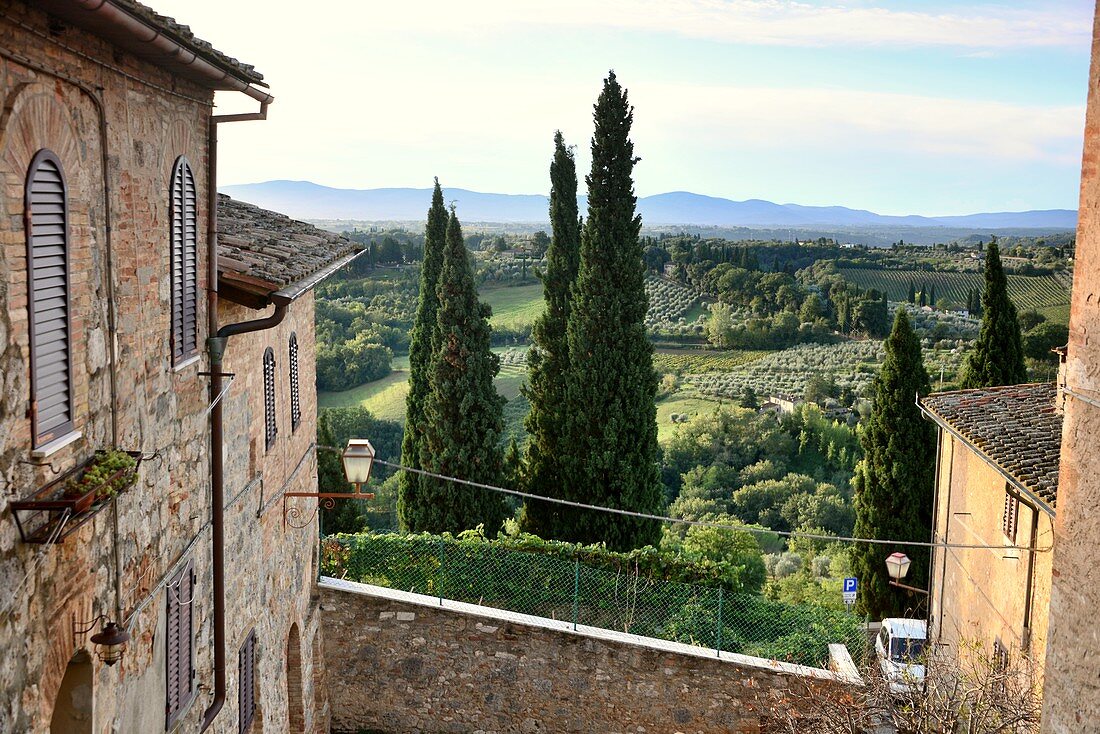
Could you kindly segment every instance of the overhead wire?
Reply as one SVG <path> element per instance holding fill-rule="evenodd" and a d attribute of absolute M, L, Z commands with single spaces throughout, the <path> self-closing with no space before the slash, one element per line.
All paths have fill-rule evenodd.
<path fill-rule="evenodd" d="M 374 463 L 436 479 L 522 498 L 547 502 L 582 510 L 601 512 L 671 524 L 731 530 L 741 530 L 760 535 L 834 542 L 859 543 L 876 545 L 936 548 L 999 550 L 1018 550 L 1032 552 L 1049 552 L 1053 547 L 1037 548 L 1007 544 L 972 544 L 839 536 L 798 531 L 782 531 L 741 524 L 732 524 L 712 521 L 684 519 L 618 508 L 595 505 L 531 493 L 463 479 L 421 469 L 414 468 L 375 458 Z"/>

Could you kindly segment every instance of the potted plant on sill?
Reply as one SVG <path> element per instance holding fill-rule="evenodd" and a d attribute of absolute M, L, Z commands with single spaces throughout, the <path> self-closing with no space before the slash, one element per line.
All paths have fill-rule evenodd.
<path fill-rule="evenodd" d="M 97 452 L 89 463 L 76 475 L 65 481 L 62 491 L 62 499 L 74 500 L 72 510 L 74 515 L 85 511 L 98 501 L 110 499 L 132 484 L 136 473 L 137 459 L 129 453 L 115 450 L 102 450 Z"/>

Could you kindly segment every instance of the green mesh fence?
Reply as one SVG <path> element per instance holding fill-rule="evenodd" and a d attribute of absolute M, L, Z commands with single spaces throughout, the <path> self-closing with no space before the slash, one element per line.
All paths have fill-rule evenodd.
<path fill-rule="evenodd" d="M 819 667 L 827 665 L 829 643 L 844 643 L 858 664 L 863 658 L 866 637 L 862 620 L 851 613 L 814 605 L 792 605 L 724 588 L 664 580 L 624 570 L 610 570 L 558 556 L 506 548 L 489 541 L 460 539 L 449 536 L 360 534 L 325 538 L 322 545 L 322 574 L 447 599 L 708 648 Z"/>

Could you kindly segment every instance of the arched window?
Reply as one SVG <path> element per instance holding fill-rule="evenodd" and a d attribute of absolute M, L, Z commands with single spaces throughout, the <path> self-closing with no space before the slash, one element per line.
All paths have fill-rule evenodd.
<path fill-rule="evenodd" d="M 197 312 L 198 298 L 197 275 L 197 197 L 193 173 L 186 158 L 181 155 L 174 164 L 171 183 L 171 336 L 173 364 L 178 364 L 194 356 L 197 350 Z"/>
<path fill-rule="evenodd" d="M 290 336 L 289 345 L 289 366 L 290 388 L 291 414 L 292 432 L 297 430 L 301 420 L 299 377 L 298 354 L 299 351 L 296 333 L 292 332 Z"/>
<path fill-rule="evenodd" d="M 275 394 L 275 360 L 272 348 L 268 346 L 263 357 L 263 377 L 265 420 L 265 446 L 269 450 L 274 443 L 277 433 Z"/>
<path fill-rule="evenodd" d="M 25 189 L 28 283 L 28 308 L 30 337 L 32 444 L 38 447 L 71 431 L 74 425 L 72 411 L 69 253 L 66 185 L 60 161 L 53 152 L 43 149 L 36 154 L 29 167 Z"/>

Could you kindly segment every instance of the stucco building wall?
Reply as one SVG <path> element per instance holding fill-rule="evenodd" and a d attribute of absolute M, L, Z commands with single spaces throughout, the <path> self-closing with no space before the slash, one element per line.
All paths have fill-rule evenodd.
<path fill-rule="evenodd" d="M 1012 544 L 1001 531 L 1007 482 L 1002 475 L 965 443 L 946 433 L 941 440 L 936 515 L 936 541 L 954 544 L 1029 546 L 1032 523 L 1037 520 L 1037 552 L 979 548 L 938 548 L 933 556 L 931 618 L 933 639 L 955 647 L 963 643 L 977 643 L 986 654 L 991 656 L 995 640 L 1000 640 L 1014 660 L 1026 654 L 1040 679 L 1046 651 L 1048 621 L 1047 616 L 1051 579 L 1051 545 L 1053 541 L 1053 518 L 1020 502 L 1016 541 Z M 1033 554 L 1034 566 L 1029 575 Z"/>

